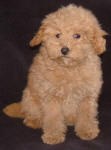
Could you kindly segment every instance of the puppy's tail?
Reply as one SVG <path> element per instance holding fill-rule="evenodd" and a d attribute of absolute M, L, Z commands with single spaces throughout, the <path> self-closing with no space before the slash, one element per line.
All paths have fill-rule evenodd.
<path fill-rule="evenodd" d="M 24 113 L 21 112 L 21 104 L 19 101 L 18 103 L 14 103 L 7 106 L 3 109 L 3 112 L 10 117 L 19 118 L 24 118 L 25 117 Z"/>

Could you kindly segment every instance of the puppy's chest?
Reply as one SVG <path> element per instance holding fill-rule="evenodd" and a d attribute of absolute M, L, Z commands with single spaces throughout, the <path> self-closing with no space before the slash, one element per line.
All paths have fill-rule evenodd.
<path fill-rule="evenodd" d="M 66 93 L 70 94 L 68 93 L 73 93 L 74 91 L 76 92 L 82 88 L 83 88 L 87 85 L 85 85 L 87 77 L 84 76 L 82 72 L 78 72 L 78 70 L 70 71 L 58 71 L 57 69 L 57 71 L 46 73 L 45 76 L 46 80 L 50 82 L 53 87 L 55 87 L 57 94 L 64 95 L 64 92 L 66 95 Z"/>

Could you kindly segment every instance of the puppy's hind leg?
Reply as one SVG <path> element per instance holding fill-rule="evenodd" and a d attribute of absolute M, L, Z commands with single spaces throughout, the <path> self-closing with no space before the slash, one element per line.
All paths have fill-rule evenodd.
<path fill-rule="evenodd" d="M 34 119 L 34 120 L 30 118 L 25 118 L 27 119 L 24 119 L 23 123 L 28 127 L 35 129 L 40 128 L 41 128 L 41 123 L 40 119 Z"/>
<path fill-rule="evenodd" d="M 29 89 L 27 87 L 24 91 L 21 106 L 22 104 L 22 112 L 26 113 L 25 114 L 25 118 L 23 122 L 25 125 L 29 127 L 34 129 L 39 128 L 41 128 L 42 121 L 41 118 L 41 110 L 39 100 L 38 101 L 37 97 L 32 96 L 32 95 Z"/>

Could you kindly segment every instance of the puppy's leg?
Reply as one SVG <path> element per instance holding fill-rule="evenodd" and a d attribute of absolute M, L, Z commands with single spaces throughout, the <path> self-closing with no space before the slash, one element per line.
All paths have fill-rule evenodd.
<path fill-rule="evenodd" d="M 43 142 L 49 144 L 55 144 L 63 142 L 65 140 L 66 124 L 65 126 L 64 118 L 62 114 L 60 104 L 57 103 L 59 102 L 54 101 L 47 104 L 44 104 L 43 109 L 44 113 L 43 124 L 43 128 L 44 134 L 42 136 Z"/>
<path fill-rule="evenodd" d="M 87 98 L 83 100 L 80 106 L 77 116 L 77 118 L 75 126 L 76 135 L 80 137 L 82 139 L 87 140 L 91 140 L 95 138 L 96 138 L 99 133 L 98 122 L 96 118 L 97 114 L 97 102 L 93 99 Z"/>
<path fill-rule="evenodd" d="M 23 122 L 25 125 L 29 127 L 34 129 L 41 128 L 41 123 L 40 119 L 37 119 L 25 118 Z"/>
<path fill-rule="evenodd" d="M 24 114 L 25 114 L 25 118 L 23 122 L 25 125 L 34 129 L 42 127 L 41 126 L 41 122 L 42 122 L 41 118 L 41 114 L 40 103 L 37 97 L 32 96 L 32 95 L 29 89 L 27 88 L 26 88 L 23 93 L 23 95 L 21 103 L 21 109 Z"/>

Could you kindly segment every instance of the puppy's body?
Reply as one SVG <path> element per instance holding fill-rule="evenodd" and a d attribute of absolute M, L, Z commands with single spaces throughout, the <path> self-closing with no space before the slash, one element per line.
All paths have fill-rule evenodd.
<path fill-rule="evenodd" d="M 88 140 L 95 138 L 99 132 L 98 126 L 98 122 L 96 118 L 97 114 L 97 102 L 100 92 L 102 84 L 102 78 L 101 63 L 100 58 L 97 56 L 105 51 L 105 41 L 102 37 L 105 33 L 100 27 L 95 17 L 87 10 L 80 7 L 79 8 L 74 5 L 69 5 L 68 7 L 60 9 L 56 12 L 49 15 L 44 20 L 40 29 L 30 43 L 31 46 L 34 46 L 42 42 L 39 54 L 35 56 L 34 60 L 30 68 L 28 78 L 28 82 L 26 87 L 23 93 L 23 97 L 21 103 L 21 111 L 24 115 L 24 123 L 28 126 L 35 128 L 42 128 L 44 132 L 42 138 L 45 143 L 51 144 L 55 144 L 64 141 L 65 137 L 65 133 L 68 125 L 74 125 L 76 133 L 80 138 Z"/>
<path fill-rule="evenodd" d="M 63 65 L 58 64 L 55 62 L 50 60 L 50 62 L 48 65 L 48 61 L 46 58 L 46 63 L 44 57 L 40 54 L 36 56 L 32 65 L 29 72 L 28 83 L 27 88 L 26 88 L 24 93 L 31 94 L 31 96 L 34 100 L 34 104 L 29 104 L 32 103 L 29 96 L 28 99 L 25 95 L 22 102 L 23 106 L 23 111 L 25 110 L 26 113 L 31 115 L 32 120 L 36 113 L 36 107 L 34 112 L 34 109 L 35 103 L 39 101 L 40 108 L 42 105 L 46 105 L 46 103 L 54 102 L 56 100 L 60 105 L 63 112 L 62 112 L 66 119 L 66 121 L 69 125 L 70 123 L 73 125 L 74 122 L 69 122 L 70 117 L 72 118 L 76 116 L 78 108 L 81 102 L 85 99 L 90 97 L 92 101 L 96 102 L 99 94 L 102 82 L 101 78 L 101 74 L 100 59 L 96 55 L 88 57 L 85 61 L 78 64 L 74 64 L 74 66 L 64 67 L 63 66 Z M 27 104 L 25 107 L 25 103 L 27 103 Z M 42 52 L 43 48 L 41 48 Z M 95 63 L 97 64 L 95 67 Z M 29 106 L 28 108 L 27 106 L 28 104 Z"/>

